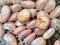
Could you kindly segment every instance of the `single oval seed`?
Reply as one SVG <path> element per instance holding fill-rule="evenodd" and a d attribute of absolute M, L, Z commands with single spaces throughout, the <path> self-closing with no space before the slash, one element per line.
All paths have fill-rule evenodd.
<path fill-rule="evenodd" d="M 22 39 L 30 34 L 31 34 L 32 30 L 28 29 L 18 34 L 18 38 Z"/>
<path fill-rule="evenodd" d="M 36 9 L 39 10 L 43 10 L 48 0 L 37 0 L 36 3 Z"/>
<path fill-rule="evenodd" d="M 26 29 L 25 26 L 20 26 L 16 28 L 15 27 L 14 34 L 16 35 L 20 33 Z"/>
<path fill-rule="evenodd" d="M 6 24 L 5 22 L 3 26 L 4 28 L 5 29 L 10 30 L 14 30 L 16 27 L 16 25 L 12 22 L 6 22 Z"/>
<path fill-rule="evenodd" d="M 50 14 L 50 18 L 54 19 L 58 17 L 59 15 L 60 17 L 60 6 L 57 6 Z"/>
<path fill-rule="evenodd" d="M 55 31 L 55 29 L 54 28 L 50 28 L 48 31 L 43 34 L 43 38 L 45 39 L 49 39 L 50 38 L 54 35 Z"/>
<path fill-rule="evenodd" d="M 8 33 L 6 34 L 5 34 L 3 38 L 6 42 L 7 43 L 10 45 L 17 45 L 17 41 L 15 37 L 14 36 L 14 35 Z"/>
<path fill-rule="evenodd" d="M 46 5 L 44 9 L 45 12 L 50 13 L 53 9 L 54 11 L 54 9 L 56 5 L 56 4 L 55 0 L 49 0 Z"/>
<path fill-rule="evenodd" d="M 35 7 L 35 3 L 32 1 L 22 1 L 21 3 L 22 7 L 27 8 L 34 8 Z"/>
<path fill-rule="evenodd" d="M 13 13 L 9 19 L 9 21 L 13 21 L 17 20 L 17 16 L 18 12 L 14 12 L 16 13 Z"/>

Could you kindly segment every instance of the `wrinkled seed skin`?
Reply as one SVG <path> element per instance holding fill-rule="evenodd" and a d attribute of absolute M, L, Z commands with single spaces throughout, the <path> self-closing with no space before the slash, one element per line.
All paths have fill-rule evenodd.
<path fill-rule="evenodd" d="M 26 24 L 26 28 L 31 28 L 29 29 L 34 28 L 36 27 L 36 20 L 32 20 L 32 21 Z"/>
<path fill-rule="evenodd" d="M 18 34 L 18 38 L 22 39 L 23 38 L 29 35 L 30 33 L 31 35 L 32 30 L 28 29 Z"/>
<path fill-rule="evenodd" d="M 22 1 L 21 3 L 22 7 L 27 8 L 34 8 L 35 7 L 35 3 L 32 1 Z"/>
<path fill-rule="evenodd" d="M 39 28 L 35 28 L 34 33 L 39 36 L 40 35 L 44 34 L 47 30 L 40 30 Z"/>
<path fill-rule="evenodd" d="M 13 13 L 9 19 L 9 21 L 13 21 L 17 20 L 17 16 L 18 12 L 14 12 L 16 13 Z"/>
<path fill-rule="evenodd" d="M 6 42 L 7 44 L 7 42 L 11 45 L 17 45 L 17 41 L 15 37 L 14 36 L 14 35 L 8 33 L 6 34 L 5 34 L 3 38 Z"/>
<path fill-rule="evenodd" d="M 60 41 L 58 40 L 56 40 L 54 44 L 55 45 L 60 45 Z"/>
<path fill-rule="evenodd" d="M 46 5 L 44 9 L 45 12 L 50 13 L 53 9 L 54 11 L 54 9 L 56 5 L 56 4 L 55 0 L 49 0 Z"/>
<path fill-rule="evenodd" d="M 43 10 L 48 0 L 37 0 L 36 3 L 36 9 L 39 10 Z"/>
<path fill-rule="evenodd" d="M 2 23 L 6 22 L 9 18 L 11 13 L 11 11 L 9 7 L 10 6 L 4 5 L 2 8 L 1 15 L 1 19 L 2 17 L 1 21 Z"/>
<path fill-rule="evenodd" d="M 0 24 L 0 37 L 2 37 L 5 33 L 5 29 L 4 29 L 2 24 Z"/>
<path fill-rule="evenodd" d="M 29 9 L 31 17 L 35 17 L 37 14 L 37 10 L 35 9 Z"/>
<path fill-rule="evenodd" d="M 30 13 L 28 9 L 24 9 L 22 10 L 18 13 L 18 17 L 17 15 L 19 21 L 23 22 L 27 22 L 25 21 L 29 20 L 30 16 Z"/>
<path fill-rule="evenodd" d="M 22 8 L 20 4 L 15 4 L 11 6 L 10 7 L 12 11 L 13 12 L 17 12 L 21 10 Z"/>
<path fill-rule="evenodd" d="M 16 35 L 20 33 L 26 29 L 25 26 L 20 26 L 16 28 L 15 27 L 14 34 Z"/>
<path fill-rule="evenodd" d="M 60 30 L 60 20 L 58 19 L 53 19 L 52 21 L 51 19 L 50 27 L 57 29 L 56 30 L 56 31 Z"/>
<path fill-rule="evenodd" d="M 48 12 L 47 14 L 45 11 L 40 11 L 37 13 L 37 17 L 38 19 L 42 16 L 48 17 L 49 18 Z"/>
<path fill-rule="evenodd" d="M 60 6 L 57 6 L 50 14 L 50 18 L 54 19 L 58 17 L 59 15 L 60 17 Z"/>
<path fill-rule="evenodd" d="M 46 45 L 46 40 L 44 38 L 40 37 L 38 38 L 37 38 L 34 40 L 33 40 L 31 45 Z"/>
<path fill-rule="evenodd" d="M 16 25 L 12 22 L 7 22 L 3 24 L 4 29 L 10 30 L 14 30 L 16 27 Z"/>
<path fill-rule="evenodd" d="M 46 39 L 48 39 L 52 37 L 55 33 L 55 29 L 53 28 L 49 28 L 51 29 L 47 29 L 49 30 L 43 34 L 43 38 Z"/>
<path fill-rule="evenodd" d="M 35 38 L 35 33 L 32 33 L 25 38 L 24 39 L 24 43 L 28 43 L 32 42 Z"/>
<path fill-rule="evenodd" d="M 40 18 L 36 20 L 36 27 L 43 30 L 47 29 L 49 25 L 50 19 L 48 17 L 42 16 L 43 17 L 38 17 Z"/>

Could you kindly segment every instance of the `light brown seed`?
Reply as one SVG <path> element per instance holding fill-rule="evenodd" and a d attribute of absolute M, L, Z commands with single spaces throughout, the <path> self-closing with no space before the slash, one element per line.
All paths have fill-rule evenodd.
<path fill-rule="evenodd" d="M 9 21 L 13 21 L 17 20 L 17 16 L 18 12 L 14 12 L 16 13 L 13 13 L 9 19 Z"/>
<path fill-rule="evenodd" d="M 29 29 L 34 28 L 36 27 L 36 20 L 34 20 L 30 21 L 30 22 L 26 24 L 26 28 L 31 28 Z"/>
<path fill-rule="evenodd" d="M 44 38 L 40 37 L 38 38 L 37 38 L 34 40 L 33 40 L 31 45 L 46 45 L 46 40 Z"/>
<path fill-rule="evenodd" d="M 40 35 L 44 34 L 47 30 L 40 30 L 39 28 L 35 28 L 34 33 L 39 36 Z"/>
<path fill-rule="evenodd" d="M 23 38 L 29 35 L 30 33 L 31 35 L 32 30 L 28 29 L 24 31 L 20 33 L 19 32 L 18 38 L 22 39 Z"/>
<path fill-rule="evenodd" d="M 9 6 L 5 5 L 2 7 L 1 16 L 2 17 L 1 22 L 5 22 L 9 19 L 11 12 Z"/>
<path fill-rule="evenodd" d="M 56 40 L 54 44 L 55 45 L 60 45 L 60 41 L 58 40 Z"/>
<path fill-rule="evenodd" d="M 15 27 L 14 34 L 16 35 L 20 33 L 26 29 L 25 26 L 20 26 L 16 28 Z"/>
<path fill-rule="evenodd" d="M 60 6 L 57 6 L 50 14 L 50 18 L 54 19 L 58 17 L 59 15 L 60 17 Z"/>
<path fill-rule="evenodd" d="M 47 14 L 45 11 L 39 11 L 37 14 L 37 16 L 38 20 L 41 16 L 45 16 L 49 18 L 48 12 Z"/>
<path fill-rule="evenodd" d="M 39 10 L 43 10 L 48 0 L 37 0 L 36 3 L 36 9 Z"/>
<path fill-rule="evenodd" d="M 0 37 L 4 36 L 5 32 L 5 29 L 4 29 L 2 24 L 0 24 Z"/>
<path fill-rule="evenodd" d="M 28 9 L 24 9 L 18 13 L 18 17 L 17 15 L 19 21 L 23 22 L 23 23 L 28 21 L 30 18 L 30 13 Z"/>
<path fill-rule="evenodd" d="M 6 24 L 5 22 L 3 26 L 4 28 L 5 29 L 10 30 L 14 30 L 16 27 L 16 25 L 12 22 L 6 22 Z"/>
<path fill-rule="evenodd" d="M 53 9 L 54 11 L 54 9 L 56 5 L 56 4 L 55 0 L 49 0 L 46 5 L 44 9 L 45 12 L 50 13 Z"/>
<path fill-rule="evenodd" d="M 9 43 L 9 45 L 17 45 L 17 41 L 15 37 L 14 36 L 14 35 L 8 33 L 6 34 L 5 34 L 3 38 L 6 42 L 7 43 Z"/>
<path fill-rule="evenodd" d="M 31 17 L 35 17 L 37 14 L 37 10 L 35 9 L 29 9 Z"/>
<path fill-rule="evenodd" d="M 40 18 L 36 20 L 36 27 L 43 30 L 47 29 L 49 25 L 50 19 L 47 17 L 44 16 L 40 17 Z"/>
<path fill-rule="evenodd" d="M 21 3 L 22 7 L 27 8 L 34 8 L 35 7 L 35 3 L 32 1 L 22 1 Z"/>
<path fill-rule="evenodd" d="M 24 39 L 24 43 L 28 43 L 32 42 L 35 38 L 35 33 L 32 33 L 25 38 Z"/>
<path fill-rule="evenodd" d="M 17 12 L 21 10 L 22 8 L 20 4 L 15 4 L 11 6 L 10 7 L 12 11 L 13 12 Z"/>

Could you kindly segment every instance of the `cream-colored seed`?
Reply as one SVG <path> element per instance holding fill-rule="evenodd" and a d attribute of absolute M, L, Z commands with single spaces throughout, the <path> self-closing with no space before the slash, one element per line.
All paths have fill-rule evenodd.
<path fill-rule="evenodd" d="M 43 34 L 43 37 L 44 39 L 48 39 L 52 37 L 55 33 L 55 29 L 54 28 L 50 28 L 48 31 Z"/>
<path fill-rule="evenodd" d="M 33 40 L 31 45 L 46 45 L 46 40 L 44 38 L 40 37 L 38 38 L 37 38 L 34 40 Z"/>
<path fill-rule="evenodd" d="M 5 22 L 3 26 L 4 28 L 5 29 L 10 30 L 14 30 L 16 27 L 16 25 L 12 22 L 6 22 L 6 24 Z"/>
<path fill-rule="evenodd" d="M 1 19 L 2 17 L 1 22 L 5 22 L 9 19 L 11 12 L 10 7 L 6 5 L 5 4 L 2 8 L 1 15 Z"/>
<path fill-rule="evenodd" d="M 46 5 L 44 9 L 45 12 L 50 13 L 53 9 L 54 11 L 54 9 L 56 5 L 56 4 L 55 0 L 49 0 Z"/>
<path fill-rule="evenodd" d="M 60 40 L 56 40 L 54 44 L 55 45 L 60 45 Z"/>
<path fill-rule="evenodd" d="M 16 20 L 18 21 L 15 21 L 15 25 L 18 26 L 22 26 L 23 25 L 20 21 Z"/>

